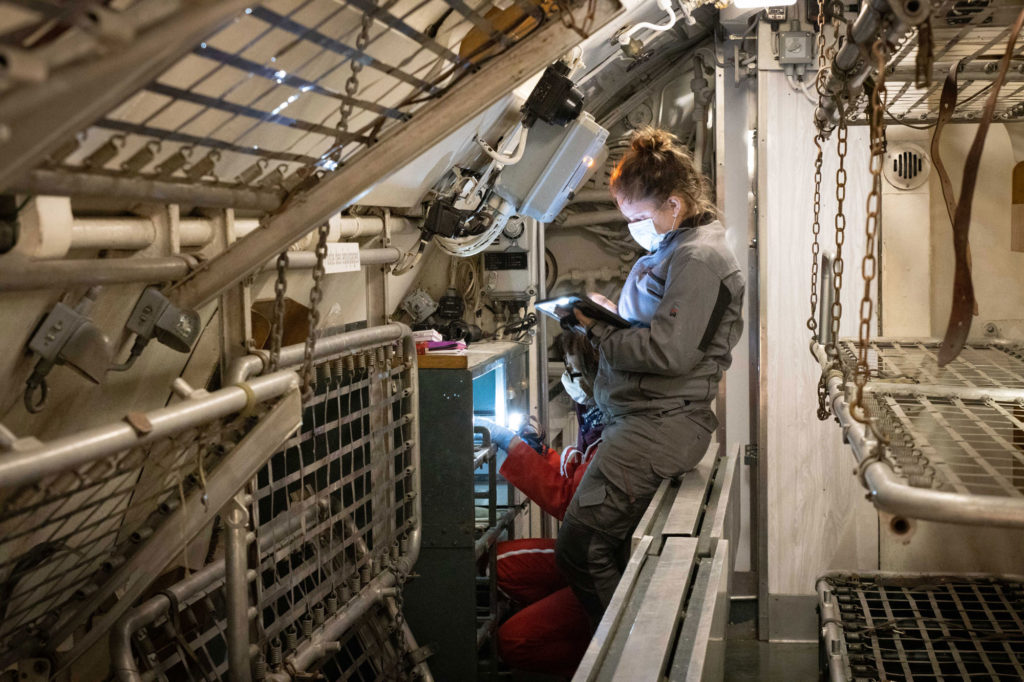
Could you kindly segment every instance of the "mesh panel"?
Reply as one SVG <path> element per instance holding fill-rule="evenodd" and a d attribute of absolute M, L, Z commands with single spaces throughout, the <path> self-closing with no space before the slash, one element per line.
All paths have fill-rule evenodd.
<path fill-rule="evenodd" d="M 260 616 L 261 644 L 290 640 L 302 644 L 313 624 L 336 610 L 403 553 L 402 538 L 414 526 L 410 373 L 413 369 L 389 345 L 319 366 L 315 396 L 306 404 L 302 429 L 270 461 L 256 479 L 252 519 L 261 545 L 272 549 L 260 552 L 256 591 Z M 295 531 L 279 542 L 267 542 L 273 528 L 280 528 L 283 518 Z"/>
<path fill-rule="evenodd" d="M 881 381 L 894 381 L 947 386 L 1024 388 L 1024 358 L 1019 347 L 1000 344 L 967 344 L 959 356 L 945 367 L 938 367 L 937 358 L 939 342 L 906 340 L 902 341 L 875 341 L 870 344 L 868 360 L 872 378 Z M 850 340 L 841 340 L 839 344 L 840 357 L 848 379 L 852 379 L 857 360 L 857 342 Z"/>
<path fill-rule="evenodd" d="M 834 620 L 839 627 L 845 655 L 840 660 L 849 665 L 849 672 L 841 670 L 829 679 L 886 680 L 893 682 L 930 682 L 944 680 L 1018 681 L 1024 678 L 1024 582 L 1007 579 L 934 576 L 905 577 L 888 575 L 873 576 L 833 575 L 822 579 L 831 595 L 823 598 L 822 613 L 838 612 Z"/>
<path fill-rule="evenodd" d="M 941 398 L 909 395 L 875 394 L 874 414 L 891 443 L 889 455 L 896 471 L 912 485 L 951 492 L 1017 498 L 1024 505 L 1024 408 L 1018 402 L 961 399 L 954 396 Z"/>
<path fill-rule="evenodd" d="M 77 613 L 76 604 L 103 585 L 117 567 L 130 557 L 192 490 L 200 485 L 248 430 L 255 418 L 214 423 L 164 438 L 146 446 L 129 449 L 18 488 L 0 489 L 0 658 L 32 638 L 44 645 L 46 634 Z"/>

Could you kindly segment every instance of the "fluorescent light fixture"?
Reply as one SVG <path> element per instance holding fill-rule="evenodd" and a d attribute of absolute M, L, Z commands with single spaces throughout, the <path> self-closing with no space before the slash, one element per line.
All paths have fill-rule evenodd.
<path fill-rule="evenodd" d="M 790 6 L 795 4 L 797 0 L 734 0 L 733 5 L 738 9 L 760 8 L 764 8 L 780 6 Z"/>

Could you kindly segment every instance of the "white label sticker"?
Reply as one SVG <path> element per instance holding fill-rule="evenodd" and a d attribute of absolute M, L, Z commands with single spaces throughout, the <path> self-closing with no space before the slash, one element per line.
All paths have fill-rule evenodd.
<path fill-rule="evenodd" d="M 333 273 L 357 271 L 361 268 L 359 253 L 359 246 L 355 243 L 327 243 L 327 252 L 324 263 L 325 273 Z"/>

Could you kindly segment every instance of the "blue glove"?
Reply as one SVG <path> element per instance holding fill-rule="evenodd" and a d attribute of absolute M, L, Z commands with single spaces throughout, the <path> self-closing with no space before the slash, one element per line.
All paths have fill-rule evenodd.
<path fill-rule="evenodd" d="M 486 428 L 489 432 L 491 437 L 491 441 L 503 450 L 508 451 L 512 440 L 517 435 L 514 431 L 486 418 L 474 417 L 474 426 Z"/>

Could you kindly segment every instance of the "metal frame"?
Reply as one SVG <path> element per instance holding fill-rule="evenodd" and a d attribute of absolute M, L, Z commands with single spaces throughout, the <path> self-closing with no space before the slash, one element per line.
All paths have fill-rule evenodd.
<path fill-rule="evenodd" d="M 298 422 L 297 376 L 292 372 L 280 372 L 213 393 L 192 391 L 179 380 L 174 386 L 187 399 L 160 410 L 130 415 L 127 421 L 88 430 L 44 444 L 30 439 L 15 442 L 11 451 L 0 457 L 0 475 L 4 504 L 0 523 L 5 550 L 5 587 L 11 591 L 5 601 L 14 602 L 13 595 L 32 594 L 30 606 L 6 615 L 6 636 L 19 632 L 17 645 L 8 641 L 1 660 L 18 658 L 17 646 L 31 643 L 31 624 L 46 647 L 63 642 L 92 618 L 88 631 L 76 638 L 72 650 L 59 654 L 59 666 L 66 667 L 99 638 L 247 480 Z M 279 402 L 254 425 L 245 424 L 248 413 L 275 399 Z M 153 469 L 146 453 L 162 447 L 177 456 L 157 455 Z M 94 615 L 116 590 L 119 600 L 101 615 Z M 44 509 L 48 525 L 31 522 Z M 191 442 L 182 447 L 177 439 L 191 431 Z M 220 421 L 241 412 L 229 429 Z M 216 441 L 205 431 L 218 424 Z M 227 450 L 221 455 L 209 448 L 214 444 Z M 190 474 L 196 475 L 194 484 L 182 480 Z"/>
<path fill-rule="evenodd" d="M 252 601 L 249 588 L 245 522 L 250 518 L 257 540 L 256 622 L 262 643 L 278 641 L 286 631 L 294 633 L 296 647 L 288 651 L 283 663 L 288 671 L 303 672 L 337 650 L 350 629 L 378 604 L 399 594 L 396 588 L 416 563 L 421 541 L 419 440 L 415 433 L 418 410 L 418 378 L 411 329 L 397 323 L 319 338 L 314 350 L 318 377 L 316 394 L 306 406 L 303 430 L 270 459 L 268 467 L 253 479 L 250 495 L 235 500 L 237 518 L 227 526 L 227 642 L 233 670 L 243 679 L 251 659 L 250 620 Z M 267 358 L 263 354 L 240 357 L 225 377 L 227 382 L 243 381 L 266 366 Z M 303 362 L 303 343 L 281 349 L 280 366 L 293 366 Z M 289 556 L 285 578 L 263 585 L 269 575 L 277 576 L 277 564 Z M 335 401 L 338 415 L 331 421 L 327 401 Z M 315 568 L 306 557 L 307 547 L 315 547 Z M 407 646 L 416 649 L 411 632 L 404 628 Z M 276 670 L 270 679 L 290 679 L 289 674 Z M 352 460 L 358 450 L 365 459 L 361 467 Z M 330 594 L 338 598 L 338 608 L 328 608 Z M 288 600 L 284 614 L 277 610 L 282 599 Z M 402 442 L 394 448 L 386 444 L 394 437 Z M 286 593 L 277 588 L 281 582 L 291 585 Z M 303 463 L 293 472 L 292 458 Z M 326 566 L 320 557 L 323 552 L 330 554 Z M 338 436 L 338 446 L 332 446 L 332 433 Z M 406 463 L 395 472 L 398 457 Z M 353 470 L 345 477 L 345 460 Z M 357 486 L 368 482 L 360 497 Z M 402 353 L 392 355 L 396 343 Z M 354 394 L 362 402 L 352 406 Z M 333 542 L 340 528 L 341 542 Z M 401 414 L 392 420 L 394 407 Z M 290 532 L 277 530 L 284 524 Z"/>
<path fill-rule="evenodd" d="M 832 682 L 882 678 L 893 675 L 905 680 L 968 679 L 1019 680 L 1024 674 L 1024 623 L 1019 599 L 1024 588 L 1024 576 L 954 575 L 924 573 L 903 574 L 880 572 L 857 574 L 834 572 L 820 577 L 816 584 L 819 602 L 823 659 L 828 665 L 828 679 Z"/>
<path fill-rule="evenodd" d="M 1024 527 L 1024 495 L 1018 493 L 1014 496 L 976 495 L 917 487 L 894 470 L 891 449 L 887 448 L 885 457 L 878 459 L 871 456 L 876 444 L 863 425 L 852 417 L 846 396 L 847 384 L 841 373 L 831 372 L 827 380 L 829 403 L 860 466 L 863 481 L 869 492 L 869 497 L 877 508 L 897 516 L 960 524 L 1011 527 Z M 910 384 L 869 384 L 866 388 L 866 396 L 889 395 L 930 395 L 972 400 L 1024 400 L 1024 389 L 971 388 L 930 386 Z M 823 346 L 815 345 L 811 348 L 823 371 L 828 371 L 831 363 Z"/>
<path fill-rule="evenodd" d="M 858 45 L 872 43 L 878 33 L 883 17 L 890 22 L 889 42 L 897 46 L 887 65 L 889 97 L 887 115 L 893 123 L 932 123 L 937 119 L 939 94 L 944 76 L 957 60 L 963 59 L 957 108 L 953 118 L 954 122 L 972 122 L 979 118 L 989 89 L 997 71 L 994 59 L 1001 55 L 1009 29 L 1021 6 L 1011 0 L 991 0 L 982 5 L 965 0 L 937 0 L 922 2 L 907 0 L 891 4 L 885 0 L 870 0 L 862 4 L 861 11 L 851 26 L 852 39 L 837 53 L 829 67 L 831 71 L 827 86 L 829 96 L 822 99 L 815 113 L 816 120 L 825 124 L 827 133 L 836 119 L 836 104 L 832 96 L 846 100 L 850 124 L 868 124 L 867 115 L 861 112 L 862 84 L 865 79 L 876 76 L 870 61 L 862 59 Z M 994 120 L 1008 122 L 1024 118 L 1024 72 L 1011 70 L 1008 76 L 1009 85 L 999 95 Z M 922 91 L 914 87 L 919 34 L 913 27 L 931 15 L 934 60 L 928 86 Z M 1017 46 L 1015 58 L 1024 54 L 1024 46 Z"/>

